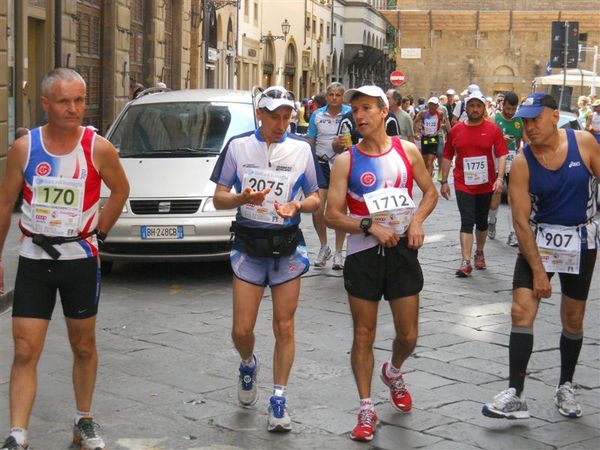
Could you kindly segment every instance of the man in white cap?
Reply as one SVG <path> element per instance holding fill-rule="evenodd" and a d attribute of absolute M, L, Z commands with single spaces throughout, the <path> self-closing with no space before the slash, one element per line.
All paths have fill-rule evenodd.
<path fill-rule="evenodd" d="M 374 85 L 345 91 L 344 101 L 351 103 L 354 120 L 364 140 L 337 157 L 332 169 L 326 216 L 328 226 L 349 234 L 347 244 L 347 257 L 344 269 L 344 283 L 352 313 L 354 335 L 351 356 L 351 361 L 360 399 L 360 408 L 357 424 L 350 435 L 353 440 L 372 441 L 376 429 L 377 417 L 371 397 L 371 383 L 374 366 L 373 344 L 375 339 L 378 307 L 382 296 L 390 303 L 396 335 L 393 342 L 392 357 L 383 364 L 379 372 L 382 381 L 389 387 L 392 407 L 401 412 L 410 412 L 413 402 L 402 378 L 401 367 L 414 349 L 417 340 L 419 293 L 423 286 L 423 276 L 417 257 L 417 251 L 424 243 L 423 223 L 437 203 L 437 193 L 417 148 L 414 144 L 387 135 L 384 124 L 388 111 L 388 100 L 384 91 Z M 415 181 L 424 194 L 418 206 L 413 201 L 412 189 Z"/>
<path fill-rule="evenodd" d="M 456 102 L 452 115 L 451 123 L 454 125 L 459 122 L 463 122 L 467 120 L 466 105 L 466 99 Z M 460 95 L 469 97 L 468 96 L 475 92 L 479 92 L 481 91 L 478 85 L 474 84 L 470 84 Z"/>
<path fill-rule="evenodd" d="M 455 276 L 466 277 L 471 274 L 473 267 L 470 260 L 473 243 L 473 230 L 476 225 L 476 251 L 474 257 L 474 267 L 478 270 L 487 269 L 483 251 L 487 235 L 489 209 L 492 193 L 501 191 L 504 183 L 505 163 L 508 150 L 501 131 L 498 126 L 484 119 L 486 99 L 480 91 L 475 91 L 466 98 L 467 121 L 459 123 L 453 127 L 444 148 L 444 157 L 442 165 L 442 178 L 440 192 L 445 199 L 450 199 L 450 189 L 448 183 L 448 176 L 453 159 L 455 158 L 455 167 L 453 172 L 457 203 L 461 218 L 460 239 L 462 262 Z M 498 158 L 497 175 L 495 170 L 494 157 Z"/>
<path fill-rule="evenodd" d="M 414 120 L 414 128 L 416 133 L 420 135 L 421 147 L 421 151 L 428 173 L 432 176 L 434 160 L 436 159 L 439 142 L 441 140 L 443 131 L 449 129 L 449 125 L 442 114 L 439 110 L 439 99 L 436 97 L 431 97 L 427 103 L 427 109 L 418 113 Z"/>
<path fill-rule="evenodd" d="M 230 258 L 233 271 L 233 316 L 232 337 L 234 345 L 241 358 L 239 370 L 238 399 L 243 408 L 255 405 L 258 399 L 257 379 L 259 361 L 254 353 L 254 328 L 265 287 L 270 285 L 273 301 L 273 329 L 275 340 L 273 359 L 274 386 L 268 409 L 268 431 L 291 431 L 291 421 L 287 409 L 285 390 L 295 355 L 294 319 L 299 297 L 301 275 L 307 272 L 310 266 L 302 232 L 298 228 L 301 212 L 310 213 L 319 208 L 317 169 L 310 146 L 306 141 L 287 131 L 295 104 L 293 95 L 282 87 L 274 86 L 267 89 L 258 96 L 256 113 L 261 125 L 258 129 L 232 138 L 220 155 L 210 180 L 216 183 L 214 205 L 216 209 L 238 209 L 233 229 L 235 237 Z"/>

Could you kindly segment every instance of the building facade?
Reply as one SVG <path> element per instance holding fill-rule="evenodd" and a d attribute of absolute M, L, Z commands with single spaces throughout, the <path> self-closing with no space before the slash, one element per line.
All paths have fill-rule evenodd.
<path fill-rule="evenodd" d="M 445 92 L 450 87 L 460 92 L 472 83 L 477 83 L 486 95 L 490 96 L 497 92 L 512 90 L 523 96 L 531 91 L 533 78 L 546 74 L 546 66 L 550 58 L 551 44 L 551 25 L 553 21 L 579 22 L 579 43 L 591 47 L 600 45 L 600 11 L 595 0 L 566 1 L 554 0 L 539 1 L 521 0 L 498 0 L 490 3 L 472 0 L 450 0 L 443 2 L 432 0 L 389 0 L 385 6 L 384 15 L 397 31 L 396 42 L 397 50 L 395 56 L 396 68 L 405 74 L 406 84 L 399 89 L 404 93 L 413 93 L 424 97 Z M 578 68 L 590 70 L 593 64 L 593 55 L 588 55 Z M 576 102 L 580 89 L 575 88 L 572 103 Z M 581 94 L 590 94 L 588 88 L 582 90 Z"/>

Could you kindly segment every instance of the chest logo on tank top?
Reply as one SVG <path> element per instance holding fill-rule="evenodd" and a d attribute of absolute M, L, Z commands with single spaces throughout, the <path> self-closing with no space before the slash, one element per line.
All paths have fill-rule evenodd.
<path fill-rule="evenodd" d="M 360 180 L 360 181 L 363 186 L 369 187 L 374 185 L 376 181 L 376 177 L 374 173 L 370 172 L 366 172 L 361 175 Z"/>
<path fill-rule="evenodd" d="M 51 165 L 46 162 L 42 162 L 37 165 L 35 169 L 35 173 L 40 176 L 46 176 L 50 174 L 51 170 Z"/>

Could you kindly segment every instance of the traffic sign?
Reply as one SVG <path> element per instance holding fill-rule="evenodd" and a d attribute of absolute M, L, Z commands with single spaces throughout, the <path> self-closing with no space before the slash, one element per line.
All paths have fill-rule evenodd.
<path fill-rule="evenodd" d="M 393 86 L 397 86 L 398 87 L 403 85 L 405 81 L 405 76 L 403 72 L 399 71 L 392 71 L 390 75 L 390 81 Z"/>

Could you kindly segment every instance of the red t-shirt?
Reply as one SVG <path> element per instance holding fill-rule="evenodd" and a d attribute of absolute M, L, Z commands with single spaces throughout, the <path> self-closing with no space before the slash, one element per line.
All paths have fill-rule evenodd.
<path fill-rule="evenodd" d="M 455 166 L 453 171 L 455 190 L 471 194 L 478 194 L 489 193 L 493 191 L 493 184 L 496 178 L 494 161 L 494 157 L 498 158 L 509 153 L 501 131 L 497 125 L 485 120 L 481 124 L 474 126 L 469 126 L 465 122 L 461 122 L 452 127 L 444 147 L 443 158 L 451 161 L 456 155 Z M 465 169 L 467 173 L 467 184 L 465 182 Z M 487 170 L 487 181 L 483 181 Z"/>

